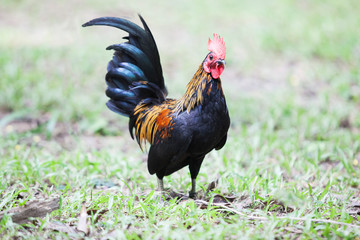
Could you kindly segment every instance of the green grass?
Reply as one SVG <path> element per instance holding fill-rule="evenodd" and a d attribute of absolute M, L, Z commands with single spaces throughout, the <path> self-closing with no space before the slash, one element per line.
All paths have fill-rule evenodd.
<path fill-rule="evenodd" d="M 153 239 L 309 239 L 352 239 L 360 236 L 359 214 L 360 182 L 360 70 L 360 12 L 357 1 L 292 1 L 288 0 L 266 1 L 181 1 L 176 4 L 170 1 L 160 1 L 155 7 L 152 2 L 98 1 L 76 1 L 72 3 L 40 3 L 28 0 L 16 1 L 5 0 L 0 9 L 0 87 L 0 211 L 6 212 L 35 200 L 60 198 L 60 208 L 44 217 L 22 224 L 14 223 L 6 213 L 0 221 L 0 235 L 2 239 L 22 238 L 44 239 L 80 238 L 84 233 L 69 233 L 63 230 L 54 230 L 52 223 L 76 229 L 83 204 L 87 208 L 90 233 L 86 238 Z M 115 115 L 106 108 L 104 76 L 107 63 L 113 53 L 104 50 L 108 45 L 118 42 L 124 34 L 114 29 L 97 27 L 82 29 L 81 24 L 93 18 L 101 16 L 126 16 L 138 22 L 134 13 L 141 13 L 151 28 L 159 47 L 167 86 L 171 97 L 180 97 L 187 83 L 207 52 L 207 39 L 214 32 L 223 35 L 227 48 L 227 65 L 222 78 L 232 122 L 227 143 L 222 150 L 210 153 L 205 159 L 198 178 L 199 195 L 203 194 L 211 181 L 220 176 L 218 186 L 204 198 L 211 203 L 207 206 L 193 200 L 163 202 L 157 197 L 155 176 L 148 175 L 145 156 L 128 134 L 127 119 Z M 165 178 L 165 186 L 175 191 L 186 193 L 191 189 L 189 171 L 185 169 Z M 216 203 L 220 196 L 235 200 L 226 206 Z"/>

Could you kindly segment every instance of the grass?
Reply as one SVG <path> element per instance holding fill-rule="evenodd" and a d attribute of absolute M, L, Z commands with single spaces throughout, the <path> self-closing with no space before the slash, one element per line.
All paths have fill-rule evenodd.
<path fill-rule="evenodd" d="M 60 198 L 60 208 L 44 217 L 21 224 L 14 223 L 8 213 L 0 221 L 0 235 L 3 239 L 18 238 L 49 238 L 54 239 L 83 237 L 84 233 L 64 229 L 64 225 L 74 230 L 78 224 L 82 206 L 87 208 L 89 234 L 85 238 L 158 239 L 296 239 L 315 239 L 319 238 L 348 239 L 359 237 L 360 130 L 360 34 L 358 27 L 360 12 L 355 1 L 292 1 L 288 0 L 266 1 L 217 1 L 195 2 L 184 0 L 177 4 L 161 0 L 156 7 L 151 2 L 87 1 L 75 1 L 71 4 L 59 3 L 38 3 L 30 0 L 14 1 L 6 0 L 0 8 L 2 19 L 0 26 L 0 84 L 2 91 L 0 98 L 0 177 L 0 211 L 5 212 L 36 200 Z M 156 196 L 156 178 L 147 173 L 146 156 L 129 137 L 126 119 L 116 115 L 106 109 L 103 76 L 111 53 L 104 50 L 106 46 L 120 41 L 121 32 L 108 28 L 81 29 L 81 24 L 93 18 L 101 16 L 128 16 L 136 22 L 136 12 L 141 13 L 147 21 L 158 43 L 168 89 L 172 97 L 180 97 L 188 81 L 206 54 L 205 41 L 214 32 L 221 34 L 227 43 L 227 65 L 222 78 L 232 122 L 228 142 L 222 150 L 212 152 L 206 157 L 198 178 L 199 195 L 203 195 L 209 184 L 219 176 L 219 185 L 205 197 L 205 203 L 199 201 L 163 202 Z M 165 186 L 175 191 L 187 193 L 190 188 L 190 176 L 185 168 L 165 179 Z"/>

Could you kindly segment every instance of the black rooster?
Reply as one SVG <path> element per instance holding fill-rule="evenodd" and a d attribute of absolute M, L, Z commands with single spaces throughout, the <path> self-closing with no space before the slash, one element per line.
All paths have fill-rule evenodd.
<path fill-rule="evenodd" d="M 177 100 L 166 98 L 167 92 L 164 82 L 160 60 L 155 40 L 143 18 L 139 15 L 144 29 L 126 19 L 110 17 L 98 18 L 85 23 L 84 27 L 95 25 L 105 25 L 121 29 L 129 33 L 125 42 L 109 46 L 107 50 L 115 50 L 113 58 L 108 64 L 106 78 L 107 87 L 106 94 L 110 99 L 107 103 L 108 108 L 117 113 L 129 117 L 129 128 L 131 137 L 134 138 L 133 129 L 135 129 L 135 136 L 141 148 L 148 141 L 151 145 L 148 155 L 148 169 L 151 174 L 157 174 L 160 191 L 164 191 L 163 182 L 163 177 L 171 174 L 186 166 L 189 166 L 192 182 L 192 187 L 189 194 L 193 199 L 196 194 L 196 179 L 205 155 L 214 149 L 218 150 L 222 148 L 226 141 L 230 120 L 224 94 L 222 89 L 220 76 L 224 69 L 226 49 L 224 42 L 220 36 L 214 34 L 213 40 L 209 39 L 208 44 L 209 52 L 188 84 L 184 96 Z"/>

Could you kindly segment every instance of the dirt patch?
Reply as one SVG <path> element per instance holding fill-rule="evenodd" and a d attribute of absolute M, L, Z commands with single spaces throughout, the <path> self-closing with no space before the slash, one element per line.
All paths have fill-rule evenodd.
<path fill-rule="evenodd" d="M 120 129 L 119 135 L 105 135 L 90 133 L 85 130 L 81 130 L 78 123 L 72 122 L 67 123 L 61 122 L 52 122 L 50 115 L 46 114 L 36 118 L 24 116 L 18 116 L 8 112 L 1 111 L 0 132 L 5 137 L 12 134 L 18 134 L 18 144 L 28 146 L 36 145 L 41 148 L 47 148 L 50 152 L 53 148 L 59 150 L 59 145 L 62 150 L 71 151 L 78 148 L 86 152 L 104 149 L 102 148 L 118 149 L 118 151 L 127 152 L 137 149 L 137 145 L 131 138 L 128 132 L 127 126 L 117 127 L 114 122 L 109 121 L 107 126 L 113 129 Z"/>
<path fill-rule="evenodd" d="M 325 160 L 320 162 L 319 165 L 322 169 L 326 170 L 330 170 L 333 169 L 340 164 L 340 161 L 336 160 L 333 160 L 329 157 L 328 156 Z"/>

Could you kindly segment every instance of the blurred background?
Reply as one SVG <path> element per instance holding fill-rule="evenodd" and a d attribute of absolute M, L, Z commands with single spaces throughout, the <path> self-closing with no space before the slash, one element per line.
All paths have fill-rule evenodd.
<path fill-rule="evenodd" d="M 127 119 L 114 114 L 105 107 L 106 103 L 104 77 L 107 63 L 112 56 L 112 52 L 104 50 L 108 45 L 120 42 L 125 33 L 109 27 L 82 28 L 81 24 L 96 17 L 107 16 L 124 17 L 139 23 L 137 13 L 142 14 L 152 31 L 159 48 L 167 87 L 172 98 L 181 96 L 188 82 L 207 53 L 207 39 L 215 32 L 224 38 L 227 48 L 227 64 L 222 79 L 232 119 L 231 138 L 238 137 L 253 126 L 284 130 L 283 137 L 288 138 L 293 130 L 298 135 L 318 139 L 332 139 L 338 144 L 347 146 L 355 140 L 360 124 L 359 106 L 360 96 L 360 9 L 356 0 L 342 1 L 333 0 L 325 1 L 294 0 L 256 1 L 249 0 L 235 1 L 228 0 L 222 1 L 129 1 L 116 0 L 105 1 L 89 0 L 57 1 L 3 0 L 0 7 L 0 125 L 3 135 L 13 131 L 27 131 L 35 128 L 41 136 L 50 137 L 73 132 L 91 135 L 127 135 Z M 350 137 L 344 142 L 338 139 L 343 133 Z"/>
<path fill-rule="evenodd" d="M 310 224 L 310 218 L 321 218 L 357 224 L 359 219 L 360 179 L 360 0 L 185 0 L 173 1 L 75 0 L 69 1 L 1 0 L 0 11 L 0 211 L 6 211 L 31 200 L 61 196 L 61 209 L 43 220 L 23 228 L 4 218 L 0 222 L 0 235 L 7 230 L 10 237 L 36 235 L 43 239 L 46 231 L 51 239 L 59 238 L 56 231 L 42 229 L 54 220 L 75 227 L 82 204 L 86 201 L 88 209 L 109 209 L 104 212 L 94 214 L 91 227 L 92 233 L 102 235 L 115 229 L 129 234 L 134 238 L 164 239 L 205 238 L 245 238 L 294 238 L 300 234 L 311 239 L 320 236 L 326 238 L 351 237 L 349 228 L 335 224 Z M 227 143 L 222 150 L 208 153 L 198 178 L 198 189 L 205 192 L 210 182 L 221 176 L 219 184 L 210 196 L 215 194 L 235 196 L 238 208 L 246 214 L 268 217 L 270 221 L 258 223 L 240 216 L 219 212 L 213 207 L 202 210 L 190 201 L 185 205 L 166 205 L 149 202 L 148 193 L 156 188 L 156 178 L 148 174 L 146 163 L 147 156 L 129 136 L 127 119 L 112 112 L 106 108 L 105 81 L 106 66 L 113 53 L 105 50 L 108 45 L 121 42 L 126 33 L 111 27 L 97 27 L 81 28 L 82 24 L 94 18 L 106 16 L 124 17 L 140 24 L 137 13 L 142 15 L 152 31 L 159 49 L 166 84 L 170 97 L 181 97 L 187 84 L 207 54 L 207 41 L 215 32 L 223 37 L 227 45 L 226 68 L 221 78 L 231 117 L 231 125 Z M 165 179 L 165 186 L 185 193 L 191 188 L 188 170 L 184 169 Z M 306 218 L 305 224 L 291 220 L 279 221 L 269 215 L 274 213 L 281 216 L 288 213 Z M 146 203 L 152 210 L 143 210 L 142 196 L 146 196 Z"/>

